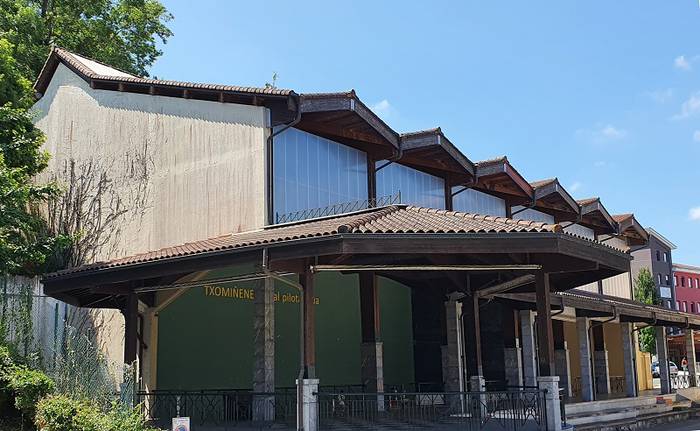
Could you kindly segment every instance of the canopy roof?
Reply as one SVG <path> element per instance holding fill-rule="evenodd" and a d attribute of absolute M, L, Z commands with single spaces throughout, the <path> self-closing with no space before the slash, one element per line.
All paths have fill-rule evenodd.
<path fill-rule="evenodd" d="M 576 308 L 576 316 L 594 318 L 615 318 L 622 322 L 642 323 L 653 326 L 661 326 L 700 329 L 700 315 L 691 314 L 652 305 L 645 304 L 634 300 L 577 290 L 571 290 L 564 292 L 559 292 L 553 295 L 551 302 L 553 308 L 563 309 L 565 307 Z M 528 293 L 502 293 L 494 296 L 507 300 L 519 303 L 522 308 L 534 309 L 536 300 L 534 294 Z"/>
<path fill-rule="evenodd" d="M 531 268 L 533 264 L 552 272 L 551 279 L 553 289 L 564 290 L 579 284 L 612 276 L 629 270 L 630 254 L 600 243 L 590 241 L 565 233 L 559 225 L 400 205 L 394 205 L 345 215 L 275 226 L 269 228 L 218 237 L 104 262 L 95 263 L 46 275 L 43 281 L 48 294 L 76 305 L 97 304 L 115 295 L 123 295 L 135 286 L 158 284 L 195 272 L 246 263 L 260 263 L 263 252 L 269 257 L 270 267 L 288 269 L 301 259 L 311 258 L 322 264 L 342 261 L 353 272 L 353 265 L 375 265 L 378 273 L 391 270 L 391 265 L 444 265 L 444 271 L 433 270 L 426 274 L 392 272 L 391 276 L 408 284 L 425 282 L 426 287 L 463 282 L 451 276 L 455 265 L 484 265 L 489 268 L 474 276 L 474 285 L 485 284 L 495 278 L 506 280 L 523 274 L 518 268 Z"/>
<path fill-rule="evenodd" d="M 579 206 L 571 195 L 566 191 L 557 178 L 548 179 L 532 182 L 530 184 L 534 190 L 533 206 L 542 211 L 550 214 L 554 216 L 556 221 L 575 221 L 580 211 Z"/>
<path fill-rule="evenodd" d="M 447 173 L 449 185 L 463 184 L 472 181 L 476 173 L 474 165 L 464 154 L 460 152 L 444 134 L 440 128 L 426 130 L 400 134 L 402 154 L 400 159 L 401 163 L 442 177 Z"/>
<path fill-rule="evenodd" d="M 494 194 L 506 200 L 509 205 L 521 205 L 531 202 L 534 191 L 532 187 L 510 163 L 506 156 L 493 159 L 476 162 L 476 169 L 477 183 L 475 187 L 490 194 Z"/>
<path fill-rule="evenodd" d="M 617 232 L 617 226 L 614 220 L 610 214 L 605 208 L 598 197 L 593 197 L 576 201 L 580 207 L 580 224 L 587 226 L 593 229 L 596 234 L 613 234 Z"/>

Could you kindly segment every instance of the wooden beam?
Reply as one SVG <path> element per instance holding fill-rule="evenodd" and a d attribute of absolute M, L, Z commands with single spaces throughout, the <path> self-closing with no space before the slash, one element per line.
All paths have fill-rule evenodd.
<path fill-rule="evenodd" d="M 316 355 L 315 340 L 316 336 L 315 329 L 316 328 L 314 299 L 315 294 L 313 273 L 307 268 L 299 276 L 299 281 L 303 288 L 303 298 L 302 302 L 303 312 L 303 332 L 302 336 L 303 342 L 304 353 L 303 362 L 305 378 L 313 379 L 316 375 L 315 371 Z"/>
<path fill-rule="evenodd" d="M 549 278 L 549 274 L 539 270 L 535 275 L 536 283 L 537 321 L 538 337 L 538 357 L 540 376 L 550 376 L 554 375 L 554 344 L 551 311 L 551 298 Z"/>

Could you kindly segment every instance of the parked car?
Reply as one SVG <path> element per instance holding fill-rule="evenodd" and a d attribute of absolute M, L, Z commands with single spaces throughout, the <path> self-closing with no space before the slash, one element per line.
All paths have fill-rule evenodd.
<path fill-rule="evenodd" d="M 659 370 L 659 365 L 657 361 L 656 361 L 651 364 L 651 369 L 652 375 L 655 379 L 656 378 L 660 377 Z M 674 375 L 678 374 L 678 370 L 679 370 L 677 366 L 674 362 L 670 361 L 669 360 L 669 365 L 670 375 Z"/>

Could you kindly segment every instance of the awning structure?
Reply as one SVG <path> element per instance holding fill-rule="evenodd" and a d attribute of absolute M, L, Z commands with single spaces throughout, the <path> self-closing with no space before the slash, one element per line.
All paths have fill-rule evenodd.
<path fill-rule="evenodd" d="M 618 225 L 618 233 L 626 238 L 628 245 L 633 246 L 645 246 L 649 238 L 649 234 L 635 218 L 634 214 L 621 214 L 612 216 L 614 220 Z"/>
<path fill-rule="evenodd" d="M 579 206 L 572 196 L 562 187 L 557 178 L 548 179 L 532 182 L 530 184 L 534 190 L 534 203 L 538 210 L 551 214 L 557 222 L 562 221 L 575 221 L 579 214 Z"/>
<path fill-rule="evenodd" d="M 558 292 L 552 295 L 552 308 L 561 310 L 566 307 L 575 308 L 577 317 L 604 318 L 615 318 L 622 322 L 638 323 L 653 326 L 680 327 L 681 328 L 700 329 L 700 316 L 651 305 L 644 304 L 637 301 L 616 297 L 591 293 L 577 290 L 571 290 L 564 292 Z M 535 295 L 531 293 L 502 293 L 494 296 L 507 300 L 520 303 L 523 308 L 534 309 L 536 301 Z"/>
<path fill-rule="evenodd" d="M 313 265 L 344 265 L 345 270 L 352 271 L 353 265 L 368 265 L 376 268 L 376 272 L 411 286 L 460 290 L 468 289 L 476 290 L 518 278 L 536 266 L 549 274 L 551 290 L 557 291 L 616 275 L 629 270 L 630 254 L 604 244 L 588 240 L 566 233 L 559 225 L 400 205 L 394 205 L 350 214 L 281 225 L 249 232 L 228 235 L 48 274 L 43 280 L 47 294 L 78 306 L 121 307 L 120 298 L 128 293 L 151 286 L 165 286 L 194 272 L 242 264 L 265 264 L 272 270 L 295 272 L 302 263 L 308 267 L 310 258 Z M 533 283 L 524 283 L 514 291 L 533 291 Z M 432 267 L 431 271 L 397 270 L 408 266 L 419 268 Z"/>
<path fill-rule="evenodd" d="M 488 193 L 493 194 L 506 200 L 510 206 L 529 204 L 532 199 L 534 191 L 532 187 L 509 162 L 506 156 L 488 160 L 480 161 L 476 163 L 477 188 Z"/>
<path fill-rule="evenodd" d="M 475 175 L 475 168 L 473 163 L 457 149 L 454 145 L 442 132 L 440 128 L 400 134 L 401 141 L 402 155 L 400 160 L 402 164 L 440 176 L 444 176 L 446 171 L 449 177 L 448 181 L 450 185 L 464 184 L 473 180 Z"/>
<path fill-rule="evenodd" d="M 580 208 L 580 224 L 593 229 L 596 235 L 607 234 L 615 234 L 617 231 L 617 225 L 612 217 L 602 204 L 599 197 L 577 200 L 577 202 Z"/>
<path fill-rule="evenodd" d="M 400 142 L 398 134 L 393 130 L 361 101 L 354 90 L 345 92 L 333 93 L 310 93 L 301 95 L 299 122 L 293 127 L 351 146 L 361 149 L 374 155 L 377 159 L 395 157 L 398 153 Z"/>

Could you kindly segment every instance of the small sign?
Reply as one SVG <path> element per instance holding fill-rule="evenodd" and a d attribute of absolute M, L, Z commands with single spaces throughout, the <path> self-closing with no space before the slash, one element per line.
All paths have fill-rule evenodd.
<path fill-rule="evenodd" d="M 672 298 L 671 291 L 672 290 L 668 287 L 661 287 L 660 290 L 660 296 L 664 298 Z"/>
<path fill-rule="evenodd" d="M 175 431 L 190 431 L 190 418 L 188 417 L 180 417 L 176 418 L 172 418 L 172 430 Z"/>

